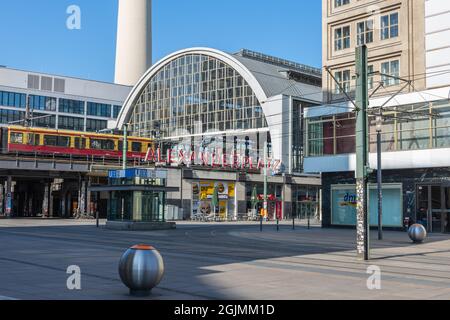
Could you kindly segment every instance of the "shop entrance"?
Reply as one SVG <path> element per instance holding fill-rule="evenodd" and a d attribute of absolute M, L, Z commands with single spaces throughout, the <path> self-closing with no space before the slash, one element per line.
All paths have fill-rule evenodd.
<path fill-rule="evenodd" d="M 416 222 L 424 225 L 428 232 L 441 232 L 450 233 L 450 185 L 417 185 L 417 207 Z"/>

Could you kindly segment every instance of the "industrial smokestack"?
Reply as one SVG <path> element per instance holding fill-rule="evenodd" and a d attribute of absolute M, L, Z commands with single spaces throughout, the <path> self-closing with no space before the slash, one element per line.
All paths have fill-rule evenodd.
<path fill-rule="evenodd" d="M 142 75 L 152 66 L 152 33 L 151 0 L 119 0 L 117 37 L 115 75 L 115 83 L 125 85 L 134 86 Z"/>

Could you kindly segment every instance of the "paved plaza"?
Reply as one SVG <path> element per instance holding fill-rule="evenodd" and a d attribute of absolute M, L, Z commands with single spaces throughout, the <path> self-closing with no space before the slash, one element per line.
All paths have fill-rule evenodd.
<path fill-rule="evenodd" d="M 130 246 L 140 243 L 152 244 L 160 251 L 164 259 L 166 270 L 163 280 L 148 299 L 248 299 L 252 300 L 301 299 L 450 299 L 450 235 L 432 234 L 424 244 L 412 245 L 405 232 L 385 232 L 385 241 L 376 241 L 376 232 L 372 233 L 372 260 L 368 262 L 358 261 L 355 257 L 355 230 L 310 228 L 299 226 L 293 231 L 290 224 L 282 224 L 278 233 L 274 224 L 266 224 L 262 233 L 257 223 L 178 223 L 176 230 L 148 232 L 130 232 L 105 230 L 103 220 L 100 228 L 95 228 L 95 221 L 45 220 L 4 220 L 0 221 L 0 299 L 130 299 L 127 289 L 120 281 L 117 268 L 120 255 Z M 81 290 L 68 290 L 66 284 L 68 276 L 66 270 L 69 265 L 78 265 L 81 269 Z M 376 265 L 381 269 L 381 290 L 368 290 L 367 285 L 367 266 Z"/>

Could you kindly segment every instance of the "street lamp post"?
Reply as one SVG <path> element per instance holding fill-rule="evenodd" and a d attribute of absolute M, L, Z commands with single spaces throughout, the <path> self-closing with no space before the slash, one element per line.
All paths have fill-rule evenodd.
<path fill-rule="evenodd" d="M 383 240 L 382 221 L 382 170 L 381 151 L 382 153 L 381 146 L 381 142 L 382 120 L 381 109 L 379 113 L 376 117 L 376 121 L 377 143 L 377 180 L 378 202 L 378 240 Z"/>

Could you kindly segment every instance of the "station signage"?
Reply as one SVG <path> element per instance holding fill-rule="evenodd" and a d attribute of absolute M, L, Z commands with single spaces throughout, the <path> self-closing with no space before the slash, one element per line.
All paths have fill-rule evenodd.
<path fill-rule="evenodd" d="M 129 178 L 128 179 L 136 178 L 149 179 L 167 179 L 167 171 L 163 170 L 145 169 L 133 168 L 129 168 L 131 169 L 119 170 L 109 170 L 108 175 L 109 178 L 112 179 Z"/>
<path fill-rule="evenodd" d="M 272 159 L 268 159 L 265 164 L 263 158 L 255 159 L 249 156 L 241 155 L 236 152 L 229 154 L 222 153 L 221 151 L 202 151 L 198 152 L 194 151 L 176 150 L 169 149 L 163 157 L 160 147 L 156 150 L 149 148 L 146 154 L 145 161 L 168 166 L 179 166 L 183 165 L 190 166 L 199 166 L 215 168 L 249 169 L 261 169 L 265 167 L 276 173 L 282 172 L 282 160 Z"/>

